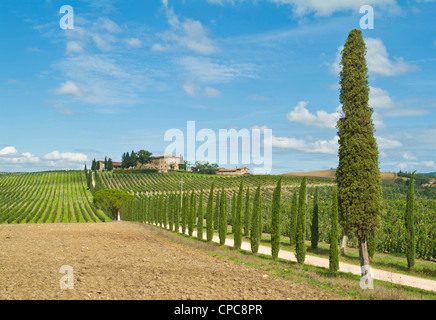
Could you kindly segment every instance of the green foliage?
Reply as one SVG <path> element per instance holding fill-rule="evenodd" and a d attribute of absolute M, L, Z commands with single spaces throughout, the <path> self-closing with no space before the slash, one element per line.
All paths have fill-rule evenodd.
<path fill-rule="evenodd" d="M 252 252 L 256 254 L 258 251 L 259 246 L 261 237 L 260 228 L 261 205 L 261 190 L 260 185 L 255 192 L 252 215 L 251 218 L 251 234 L 250 232 L 251 248 Z"/>
<path fill-rule="evenodd" d="M 335 272 L 339 270 L 339 250 L 338 246 L 339 236 L 338 208 L 338 200 L 337 191 L 335 187 L 332 194 L 331 217 L 330 243 L 329 256 L 329 269 Z"/>
<path fill-rule="evenodd" d="M 312 218 L 311 231 L 311 248 L 315 250 L 316 249 L 318 248 L 319 236 L 319 213 L 318 192 L 318 188 L 319 187 L 315 188 L 315 192 L 313 210 Z"/>
<path fill-rule="evenodd" d="M 298 214 L 296 236 L 296 257 L 299 264 L 304 264 L 306 253 L 306 247 L 305 243 L 306 237 L 306 222 L 307 200 L 307 181 L 305 177 L 301 184 L 299 194 Z"/>
<path fill-rule="evenodd" d="M 271 249 L 273 259 L 277 259 L 279 253 L 280 247 L 280 241 L 281 229 L 280 224 L 281 220 L 280 216 L 281 192 L 281 180 L 279 180 L 273 194 L 272 204 L 271 227 Z"/>
<path fill-rule="evenodd" d="M 97 207 L 107 211 L 111 212 L 113 216 L 113 220 L 117 218 L 120 208 L 130 200 L 133 199 L 133 196 L 121 190 L 113 189 L 108 190 L 97 191 L 94 195 L 94 203 Z"/>
<path fill-rule="evenodd" d="M 224 245 L 226 240 L 227 232 L 227 204 L 226 206 L 227 199 L 225 191 L 223 187 L 220 198 L 219 215 L 219 239 L 220 245 Z"/>
<path fill-rule="evenodd" d="M 211 242 L 213 238 L 213 234 L 214 230 L 213 225 L 213 214 L 214 210 L 213 206 L 214 188 L 214 183 L 212 183 L 209 193 L 206 211 L 206 224 L 207 242 Z"/>
<path fill-rule="evenodd" d="M 203 239 L 203 227 L 204 217 L 203 198 L 203 191 L 201 191 L 199 199 L 198 215 L 197 230 L 197 237 L 200 241 L 201 240 Z"/>
<path fill-rule="evenodd" d="M 191 193 L 190 202 L 190 206 L 188 216 L 188 235 L 192 237 L 194 229 L 196 217 L 196 196 L 193 190 Z"/>
<path fill-rule="evenodd" d="M 298 220 L 298 193 L 294 190 L 292 197 L 291 207 L 290 214 L 290 223 L 289 232 L 290 244 L 291 246 L 296 244 L 296 231 Z"/>
<path fill-rule="evenodd" d="M 244 236 L 249 236 L 251 227 L 250 225 L 251 221 L 250 206 L 250 189 L 251 188 L 247 187 L 245 199 L 244 214 Z"/>
<path fill-rule="evenodd" d="M 407 259 L 409 269 L 413 268 L 415 261 L 415 237 L 414 214 L 414 208 L 415 204 L 414 191 L 414 172 L 410 179 L 408 190 L 406 206 L 405 219 L 405 248 Z"/>
<path fill-rule="evenodd" d="M 339 150 L 339 163 L 336 175 L 338 185 L 339 215 L 341 224 L 347 235 L 354 234 L 361 240 L 366 240 L 368 234 L 377 228 L 378 216 L 381 210 L 381 179 L 378 164 L 378 149 L 376 140 L 374 136 L 374 126 L 372 120 L 373 109 L 369 105 L 368 69 L 366 63 L 366 46 L 360 30 L 354 29 L 350 33 L 342 51 L 340 82 L 341 87 L 340 100 L 343 107 L 343 115 L 338 122 Z"/>
<path fill-rule="evenodd" d="M 241 181 L 236 201 L 236 208 L 233 209 L 234 213 L 234 247 L 238 249 L 240 249 L 242 244 L 242 214 L 243 192 L 243 182 Z"/>

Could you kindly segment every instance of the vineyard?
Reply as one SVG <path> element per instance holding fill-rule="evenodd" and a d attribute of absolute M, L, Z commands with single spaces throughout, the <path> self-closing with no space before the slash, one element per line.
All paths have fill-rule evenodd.
<path fill-rule="evenodd" d="M 166 225 L 170 220 L 170 213 L 180 210 L 181 202 L 180 196 L 182 179 L 184 196 L 194 192 L 193 198 L 184 201 L 192 201 L 206 209 L 211 185 L 214 184 L 214 202 L 217 194 L 224 190 L 226 197 L 227 222 L 231 231 L 234 221 L 233 215 L 239 184 L 243 183 L 245 196 L 248 191 L 248 201 L 243 203 L 243 213 L 250 215 L 253 208 L 254 194 L 257 187 L 261 186 L 261 228 L 263 233 L 270 234 L 273 190 L 280 178 L 282 179 L 280 227 L 282 236 L 289 236 L 291 224 L 291 201 L 301 182 L 301 177 L 255 175 L 238 177 L 179 173 L 162 174 L 156 173 L 143 174 L 137 173 L 122 174 L 104 173 L 85 174 L 82 170 L 65 172 L 19 173 L 0 173 L 0 223 L 52 223 L 99 222 L 110 221 L 109 214 L 94 207 L 92 194 L 95 190 L 108 189 L 119 189 L 134 195 L 137 200 L 124 209 L 123 216 L 125 220 L 152 222 L 157 221 L 158 217 L 166 212 L 165 223 L 162 217 L 161 225 Z M 404 220 L 407 186 L 383 185 L 384 204 L 376 237 L 376 251 L 386 253 L 404 253 L 405 247 L 404 233 L 405 229 Z M 415 206 L 416 248 L 417 258 L 432 259 L 436 256 L 436 188 L 416 186 L 415 191 L 416 202 Z M 329 244 L 331 198 L 333 182 L 325 179 L 308 179 L 307 197 L 306 240 L 311 240 L 311 229 L 314 193 L 318 189 L 319 205 L 319 241 Z M 181 224 L 183 215 L 181 210 L 173 219 L 172 225 Z M 357 241 L 351 236 L 347 245 L 352 247 L 357 245 Z M 197 213 L 191 229 L 200 225 Z M 217 210 L 214 213 L 216 221 Z"/>
<path fill-rule="evenodd" d="M 93 222 L 104 222 L 111 220 L 104 212 L 95 209 L 92 203 L 92 195 L 86 187 L 85 174 L 80 171 L 62 172 L 23 173 L 3 174 L 0 175 L 0 223 L 18 224 L 19 223 L 60 223 Z"/>

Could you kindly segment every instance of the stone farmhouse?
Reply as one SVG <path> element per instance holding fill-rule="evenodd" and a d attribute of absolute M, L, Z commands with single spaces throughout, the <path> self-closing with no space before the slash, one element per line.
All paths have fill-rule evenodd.
<path fill-rule="evenodd" d="M 241 176 L 246 175 L 250 175 L 250 170 L 246 167 L 242 167 L 233 169 L 218 168 L 216 174 L 219 175 L 239 175 Z"/>
<path fill-rule="evenodd" d="M 130 170 L 137 169 L 150 169 L 157 170 L 161 173 L 166 173 L 173 170 L 179 170 L 179 165 L 184 160 L 180 157 L 169 155 L 165 156 L 152 157 L 150 163 L 143 165 L 139 163 L 134 167 L 129 168 Z M 114 170 L 122 169 L 122 162 L 113 162 Z M 100 165 L 99 171 L 105 171 L 104 161 L 99 161 Z"/>

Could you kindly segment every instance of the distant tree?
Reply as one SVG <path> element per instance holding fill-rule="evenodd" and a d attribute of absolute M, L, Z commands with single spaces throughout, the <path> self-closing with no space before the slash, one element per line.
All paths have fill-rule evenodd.
<path fill-rule="evenodd" d="M 114 168 L 113 163 L 111 158 L 109 158 L 108 161 L 107 167 L 107 171 L 113 171 Z"/>
<path fill-rule="evenodd" d="M 124 204 L 125 204 L 130 200 L 134 199 L 134 197 L 126 192 L 120 190 L 114 189 L 110 189 L 106 190 L 102 190 L 95 193 L 93 201 L 95 206 L 103 210 L 111 212 L 114 220 L 118 219 L 118 214 Z"/>
<path fill-rule="evenodd" d="M 108 160 L 106 155 L 104 162 L 104 171 L 109 171 L 108 168 Z"/>
<path fill-rule="evenodd" d="M 296 237 L 296 257 L 299 264 L 304 264 L 306 253 L 306 247 L 305 243 L 306 235 L 306 220 L 307 202 L 306 204 L 307 199 L 306 190 L 307 181 L 306 177 L 304 177 L 301 184 L 299 194 L 298 218 L 297 224 Z"/>
<path fill-rule="evenodd" d="M 415 244 L 414 211 L 415 201 L 414 190 L 414 186 L 415 172 L 413 172 L 409 182 L 407 197 L 405 217 L 405 225 L 406 229 L 405 236 L 405 248 L 407 259 L 408 265 L 408 269 L 413 269 L 415 262 Z"/>
<path fill-rule="evenodd" d="M 212 183 L 211 188 L 209 194 L 206 211 L 206 226 L 207 238 L 207 242 L 211 242 L 213 238 L 214 229 L 213 226 L 213 207 L 214 187 L 214 183 Z"/>
<path fill-rule="evenodd" d="M 319 236 L 319 209 L 318 196 L 319 198 L 318 192 L 319 194 L 318 188 L 315 188 L 315 193 L 314 198 L 312 219 L 311 230 L 311 246 L 313 250 L 317 249 L 318 248 Z"/>
<path fill-rule="evenodd" d="M 250 234 L 251 246 L 252 253 L 256 254 L 258 252 L 261 236 L 260 230 L 261 202 L 261 191 L 260 186 L 259 186 L 256 191 L 254 197 L 254 201 L 252 209 L 251 224 L 251 230 Z"/>
<path fill-rule="evenodd" d="M 129 167 L 136 167 L 136 166 L 138 162 L 138 158 L 136 152 L 132 150 L 132 151 L 129 158 Z"/>
<path fill-rule="evenodd" d="M 98 171 L 100 170 L 100 161 L 97 161 L 96 164 L 95 170 Z"/>
<path fill-rule="evenodd" d="M 138 162 L 142 165 L 143 165 L 147 164 L 151 162 L 152 154 L 151 152 L 144 150 L 140 150 L 137 154 L 137 162 Z M 135 165 L 136 167 L 136 162 Z"/>
<path fill-rule="evenodd" d="M 291 246 L 296 244 L 296 231 L 298 220 L 298 195 L 297 191 L 294 191 L 291 202 L 290 221 L 289 235 L 290 239 L 290 244 Z"/>
<path fill-rule="evenodd" d="M 338 246 L 339 234 L 338 209 L 338 200 L 337 189 L 334 187 L 332 196 L 331 217 L 331 225 L 330 236 L 329 262 L 329 266 L 330 270 L 335 272 L 339 270 L 339 250 Z"/>
<path fill-rule="evenodd" d="M 97 160 L 93 159 L 91 167 L 91 171 L 95 171 L 96 169 L 96 161 Z"/>
<path fill-rule="evenodd" d="M 226 206 L 227 199 L 225 191 L 223 187 L 220 198 L 219 214 L 220 212 L 219 219 L 219 239 L 220 245 L 224 245 L 226 240 L 227 232 L 227 204 Z"/>
<path fill-rule="evenodd" d="M 128 160 L 127 160 L 129 156 L 129 154 L 127 153 L 123 153 L 121 160 L 122 158 L 122 169 L 126 169 L 128 164 Z"/>
<path fill-rule="evenodd" d="M 281 201 L 281 183 L 282 179 L 280 178 L 275 189 L 273 193 L 273 198 L 271 220 L 271 253 L 273 259 L 277 259 L 279 253 L 280 247 L 281 225 L 281 219 L 280 215 L 281 207 L 280 205 Z"/>
<path fill-rule="evenodd" d="M 382 201 L 381 194 L 381 181 L 378 158 L 379 153 L 377 143 L 374 134 L 374 125 L 372 119 L 373 110 L 369 105 L 369 97 L 368 68 L 366 62 L 366 47 L 361 30 L 355 29 L 350 32 L 342 52 L 340 79 L 340 101 L 342 105 L 342 115 L 337 124 L 339 140 L 339 164 L 336 173 L 336 177 L 338 188 L 338 199 L 340 223 L 347 235 L 355 235 L 358 241 L 360 261 L 362 276 L 367 274 L 369 263 L 368 249 L 367 245 L 368 235 L 375 230 L 378 224 L 378 216 L 381 210 Z"/>

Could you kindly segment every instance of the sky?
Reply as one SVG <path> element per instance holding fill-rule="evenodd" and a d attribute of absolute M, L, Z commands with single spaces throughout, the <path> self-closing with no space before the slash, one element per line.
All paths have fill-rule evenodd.
<path fill-rule="evenodd" d="M 436 0 L 324 0 L 146 0 L 61 0 L 1 0 L 0 8 L 0 172 L 80 169 L 94 159 L 103 160 L 106 155 L 119 162 L 123 153 L 143 149 L 162 156 L 170 143 L 163 138 L 172 128 L 187 133 L 187 121 L 195 121 L 195 130 L 208 129 L 218 134 L 219 130 L 272 129 L 272 174 L 337 168 L 338 143 L 336 123 L 340 115 L 339 88 L 340 52 L 351 29 L 361 29 L 367 46 L 367 62 L 369 71 L 370 101 L 379 149 L 380 170 L 387 172 L 409 171 L 436 172 Z M 374 28 L 362 30 L 360 7 L 368 4 L 374 9 Z M 237 164 L 253 169 L 257 165 L 241 161 Z M 73 12 L 59 10 L 66 5 L 71 6 Z M 218 163 L 224 167 L 235 167 L 228 162 Z M 74 19 L 65 20 L 66 14 L 74 14 Z"/>

